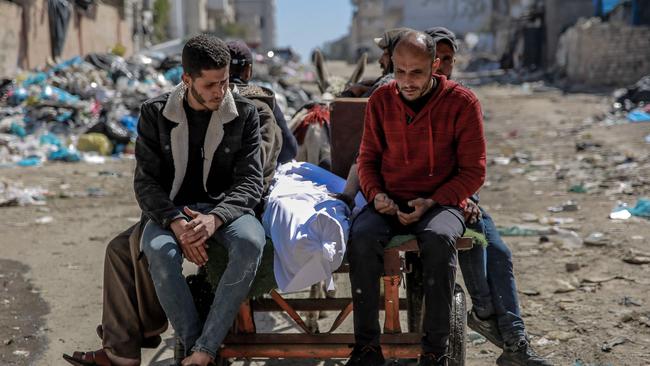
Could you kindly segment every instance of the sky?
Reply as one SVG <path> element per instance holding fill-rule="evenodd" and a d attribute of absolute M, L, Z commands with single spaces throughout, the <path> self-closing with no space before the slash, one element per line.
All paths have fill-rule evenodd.
<path fill-rule="evenodd" d="M 307 60 L 312 50 L 317 47 L 321 47 L 324 42 L 334 40 L 348 33 L 352 15 L 352 9 L 351 0 L 276 0 L 276 16 L 277 36 L 276 43 L 278 47 L 292 46 L 302 57 L 302 61 Z"/>

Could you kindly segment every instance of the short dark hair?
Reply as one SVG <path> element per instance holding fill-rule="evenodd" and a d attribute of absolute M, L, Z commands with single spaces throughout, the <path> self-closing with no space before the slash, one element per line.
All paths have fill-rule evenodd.
<path fill-rule="evenodd" d="M 185 45 L 182 52 L 182 66 L 185 73 L 189 74 L 193 78 L 201 76 L 202 70 L 209 70 L 222 69 L 230 64 L 230 53 L 225 42 L 215 36 L 207 34 L 201 34 L 191 38 Z"/>
<path fill-rule="evenodd" d="M 399 40 L 395 46 L 395 50 L 401 45 L 410 47 L 418 49 L 432 58 L 430 59 L 435 60 L 436 56 L 436 44 L 434 40 L 431 36 L 426 33 L 412 30 L 413 31 L 407 31 L 401 34 Z"/>

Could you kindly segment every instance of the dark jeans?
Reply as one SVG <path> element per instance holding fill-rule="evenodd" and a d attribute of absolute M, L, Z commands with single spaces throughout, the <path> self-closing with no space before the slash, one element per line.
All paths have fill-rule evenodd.
<path fill-rule="evenodd" d="M 450 329 L 450 318 L 456 270 L 456 253 L 455 242 L 463 233 L 465 228 L 462 214 L 457 207 L 435 206 L 424 214 L 420 221 L 406 227 L 400 224 L 396 216 L 389 216 L 378 213 L 370 203 L 359 214 L 352 223 L 347 254 L 350 265 L 350 277 L 354 307 L 354 319 L 355 341 L 357 345 L 380 345 L 379 309 L 380 279 L 383 272 L 383 250 L 393 236 L 401 234 L 414 234 L 417 238 L 420 248 L 420 255 L 423 265 L 423 278 L 426 308 L 424 317 L 422 346 L 424 352 L 439 355 L 446 354 Z"/>
<path fill-rule="evenodd" d="M 520 314 L 519 304 L 513 268 L 511 251 L 501 238 L 493 221 L 487 212 L 481 209 L 482 216 L 478 227 L 472 227 L 482 231 L 485 235 L 488 242 L 487 248 L 476 246 L 472 250 L 459 254 L 459 262 L 466 286 L 472 300 L 473 306 L 479 316 L 488 317 L 496 313 L 499 329 L 506 344 L 513 344 L 525 336 L 525 326 Z"/>

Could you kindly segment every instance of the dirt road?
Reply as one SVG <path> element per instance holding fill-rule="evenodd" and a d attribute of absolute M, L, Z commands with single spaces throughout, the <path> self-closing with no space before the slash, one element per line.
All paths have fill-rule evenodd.
<path fill-rule="evenodd" d="M 481 195 L 481 203 L 492 215 L 499 227 L 554 220 L 583 239 L 594 232 L 604 233 L 606 239 L 597 245 L 581 244 L 570 236 L 551 235 L 541 240 L 539 236 L 505 238 L 513 253 L 524 319 L 536 350 L 561 365 L 650 365 L 650 264 L 630 264 L 623 261 L 631 250 L 650 253 L 650 222 L 639 218 L 614 222 L 607 217 L 617 200 L 634 203 L 638 197 L 650 195 L 650 146 L 642 141 L 650 131 L 650 124 L 632 124 L 609 127 L 584 120 L 607 110 L 608 97 L 584 94 L 564 94 L 554 90 L 535 91 L 535 87 L 507 86 L 487 86 L 474 89 L 481 99 L 485 113 L 490 158 L 502 157 L 489 167 L 488 181 Z M 11 207 L 0 208 L 0 310 L 0 365 L 61 365 L 63 352 L 95 349 L 100 345 L 94 329 L 101 317 L 101 291 L 104 247 L 110 238 L 139 218 L 139 211 L 132 192 L 133 161 L 125 160 L 99 165 L 77 164 L 50 164 L 37 168 L 1 169 L 1 180 L 48 188 L 50 195 L 45 206 Z M 473 336 L 467 351 L 469 365 L 491 365 L 501 352 Z M 145 364 L 168 365 L 171 354 L 168 347 L 144 353 Z M 288 318 L 258 318 L 258 328 L 293 330 Z M 319 362 L 246 361 L 236 365 L 315 365 Z M 577 201 L 579 210 L 551 213 L 547 207 L 560 205 L 569 200 Z M 579 183 L 587 188 L 587 193 L 570 193 L 568 188 Z M 576 152 L 576 142 L 590 142 L 584 151 Z M 172 344 L 169 331 L 165 336 L 165 344 Z M 331 361 L 327 365 L 343 363 Z"/>

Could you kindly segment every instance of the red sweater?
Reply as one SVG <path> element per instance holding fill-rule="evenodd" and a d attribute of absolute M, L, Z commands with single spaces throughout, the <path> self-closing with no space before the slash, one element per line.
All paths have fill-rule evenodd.
<path fill-rule="evenodd" d="M 464 207 L 466 199 L 479 190 L 486 177 L 486 145 L 483 129 L 481 108 L 477 98 L 471 91 L 440 75 L 435 75 L 438 85 L 432 97 L 420 112 L 416 114 L 401 100 L 395 81 L 378 88 L 371 96 L 366 107 L 364 130 L 357 162 L 361 188 L 368 201 L 372 202 L 377 193 L 384 192 L 392 199 L 402 203 L 417 198 L 430 198 L 439 204 Z M 412 122 L 407 125 L 407 115 L 411 117 Z"/>

